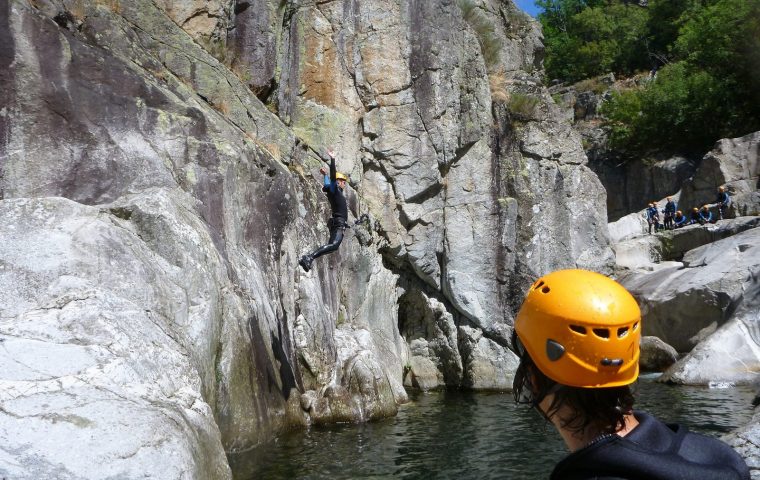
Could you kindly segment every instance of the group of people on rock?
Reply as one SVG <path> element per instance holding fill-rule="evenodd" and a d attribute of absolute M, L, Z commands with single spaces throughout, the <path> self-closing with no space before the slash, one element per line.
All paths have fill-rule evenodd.
<path fill-rule="evenodd" d="M 719 186 L 715 204 L 718 214 L 718 219 L 714 219 L 710 206 L 706 204 L 701 207 L 693 207 L 688 215 L 681 210 L 678 210 L 676 204 L 671 197 L 667 197 L 665 206 L 662 212 L 662 224 L 660 221 L 660 212 L 656 202 L 650 202 L 646 211 L 646 217 L 648 225 L 648 233 L 651 234 L 653 229 L 656 232 L 660 230 L 667 229 L 671 230 L 688 225 L 699 223 L 701 225 L 714 222 L 723 219 L 725 213 L 731 202 L 730 197 L 725 187 Z"/>

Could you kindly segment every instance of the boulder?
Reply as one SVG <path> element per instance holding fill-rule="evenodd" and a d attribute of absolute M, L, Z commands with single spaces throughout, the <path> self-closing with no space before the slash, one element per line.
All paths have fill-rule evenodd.
<path fill-rule="evenodd" d="M 675 363 L 678 359 L 678 354 L 674 348 L 656 337 L 650 336 L 643 336 L 641 340 L 641 346 L 640 369 L 645 372 L 662 372 Z"/>
<path fill-rule="evenodd" d="M 760 384 L 760 285 L 757 274 L 759 270 L 755 270 L 753 278 L 743 285 L 746 289 L 740 305 L 730 321 L 700 343 L 686 356 L 666 371 L 659 381 L 679 384 L 706 385 L 715 382 L 737 384 Z M 760 249 L 755 245 L 755 255 L 760 254 Z"/>
<path fill-rule="evenodd" d="M 758 180 L 760 176 L 760 164 L 758 158 L 760 151 L 760 131 L 737 138 L 731 139 L 723 139 L 717 142 L 713 150 L 705 155 L 692 179 L 683 186 L 681 199 L 683 206 L 699 206 L 715 202 L 718 187 L 726 186 L 732 198 L 732 206 L 729 215 L 744 216 L 752 216 L 760 214 L 760 192 L 758 192 Z"/>
<path fill-rule="evenodd" d="M 681 260 L 687 252 L 694 249 L 760 226 L 760 217 L 750 216 L 718 221 L 714 224 L 698 225 L 697 224 L 684 227 L 671 231 L 664 231 L 659 235 L 662 245 L 661 254 L 664 259 L 673 260 Z"/>
<path fill-rule="evenodd" d="M 674 266 L 649 273 L 641 272 L 628 272 L 621 275 L 620 281 L 638 299 L 642 309 L 644 334 L 657 336 L 680 352 L 688 352 L 707 335 L 729 320 L 737 307 L 747 296 L 750 287 L 760 273 L 760 257 L 758 250 L 760 243 L 760 228 L 754 228 L 693 250 L 684 255 L 682 267 Z"/>
<path fill-rule="evenodd" d="M 644 210 L 640 210 L 622 217 L 615 221 L 608 223 L 608 227 L 611 241 L 613 245 L 618 244 L 628 238 L 639 236 L 648 231 L 648 226 Z"/>
<path fill-rule="evenodd" d="M 464 380 L 464 386 L 477 390 L 500 391 L 506 391 L 511 390 L 514 378 L 514 374 L 519 364 L 519 359 L 512 351 L 493 339 L 488 338 L 479 330 L 464 325 L 459 328 L 462 355 L 465 369 Z"/>
<path fill-rule="evenodd" d="M 760 478 L 760 411 L 756 411 L 748 424 L 721 438 L 738 452 L 745 460 L 750 470 L 752 480 Z"/>
<path fill-rule="evenodd" d="M 622 239 L 613 244 L 617 266 L 634 270 L 639 269 L 651 271 L 671 266 L 678 266 L 688 251 L 757 227 L 760 223 L 760 217 L 741 217 L 719 221 L 715 224 L 697 225 L 689 225 L 673 230 L 665 230 L 650 235 L 634 232 L 639 224 L 642 217 L 638 214 L 632 214 L 610 224 L 610 229 L 617 237 Z"/>
<path fill-rule="evenodd" d="M 656 269 L 664 267 L 662 263 L 662 240 L 656 235 L 642 235 L 622 241 L 613 245 L 613 249 L 616 256 L 616 266 L 633 270 L 647 270 L 652 271 Z"/>
<path fill-rule="evenodd" d="M 408 385 L 425 390 L 447 386 L 461 385 L 463 375 L 463 365 L 458 343 L 458 332 L 452 315 L 448 313 L 443 303 L 434 298 L 429 297 L 419 290 L 410 290 L 399 299 L 398 326 L 399 332 L 409 345 L 410 358 L 408 362 L 409 371 L 406 379 Z"/>

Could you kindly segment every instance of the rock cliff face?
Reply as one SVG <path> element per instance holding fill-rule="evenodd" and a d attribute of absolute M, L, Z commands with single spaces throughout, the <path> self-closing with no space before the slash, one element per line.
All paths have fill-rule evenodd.
<path fill-rule="evenodd" d="M 547 270 L 575 266 L 611 272 L 612 252 L 608 245 L 604 189 L 589 169 L 578 137 L 540 84 L 541 40 L 536 26 L 508 1 L 388 0 L 296 1 L 0 0 L 0 337 L 0 475 L 12 478 L 129 476 L 153 472 L 161 478 L 230 478 L 224 452 L 251 447 L 285 428 L 321 422 L 367 420 L 393 414 L 406 397 L 403 386 L 502 389 L 510 386 L 515 357 L 506 349 L 513 314 L 528 283 Z M 340 169 L 352 175 L 348 193 L 351 220 L 366 212 L 370 220 L 351 229 L 338 253 L 318 260 L 310 274 L 298 269 L 297 258 L 325 240 L 327 213 L 316 172 L 329 145 L 337 149 Z M 60 444 L 88 450 L 88 457 L 71 456 Z"/>

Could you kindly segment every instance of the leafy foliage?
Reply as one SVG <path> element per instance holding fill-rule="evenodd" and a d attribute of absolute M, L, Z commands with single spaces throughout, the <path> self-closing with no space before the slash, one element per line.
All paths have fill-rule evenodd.
<path fill-rule="evenodd" d="M 624 2 L 587 1 L 577 0 L 540 0 L 536 3 L 545 10 L 538 16 L 543 26 L 546 46 L 546 70 L 550 77 L 571 81 L 575 81 L 612 71 L 624 73 L 630 73 L 637 69 L 648 68 L 649 62 L 646 52 L 647 11 L 637 5 Z"/>
<path fill-rule="evenodd" d="M 656 65 L 662 66 L 654 79 L 641 88 L 617 93 L 603 108 L 603 113 L 609 117 L 612 147 L 631 153 L 641 153 L 653 149 L 685 152 L 702 151 L 721 137 L 737 136 L 760 129 L 760 0 L 650 0 L 647 9 L 625 1 L 542 0 L 538 2 L 545 10 L 538 16 L 544 26 L 547 48 L 546 66 L 548 74 L 565 80 L 574 81 L 612 71 L 627 74 Z"/>

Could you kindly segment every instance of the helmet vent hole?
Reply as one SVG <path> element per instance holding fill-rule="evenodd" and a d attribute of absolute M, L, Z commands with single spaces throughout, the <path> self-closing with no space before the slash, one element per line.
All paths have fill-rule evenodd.
<path fill-rule="evenodd" d="M 623 338 L 627 335 L 629 331 L 629 327 L 623 327 L 618 329 L 617 334 L 618 338 Z"/>
<path fill-rule="evenodd" d="M 632 330 L 635 331 L 637 330 L 639 326 L 639 322 L 636 322 L 633 326 Z"/>
<path fill-rule="evenodd" d="M 545 294 L 550 292 L 550 288 L 547 286 L 545 286 L 541 289 L 542 293 L 546 293 Z"/>
<path fill-rule="evenodd" d="M 543 286 L 544 286 L 544 282 L 543 280 L 539 280 L 536 285 L 535 284 L 534 290 L 537 290 Z"/>
<path fill-rule="evenodd" d="M 586 335 L 587 331 L 585 327 L 577 325 L 570 325 L 569 327 L 572 331 L 582 335 Z"/>
<path fill-rule="evenodd" d="M 597 328 L 593 329 L 593 331 L 596 336 L 600 338 L 608 339 L 610 337 L 610 333 L 608 329 L 604 328 Z"/>

